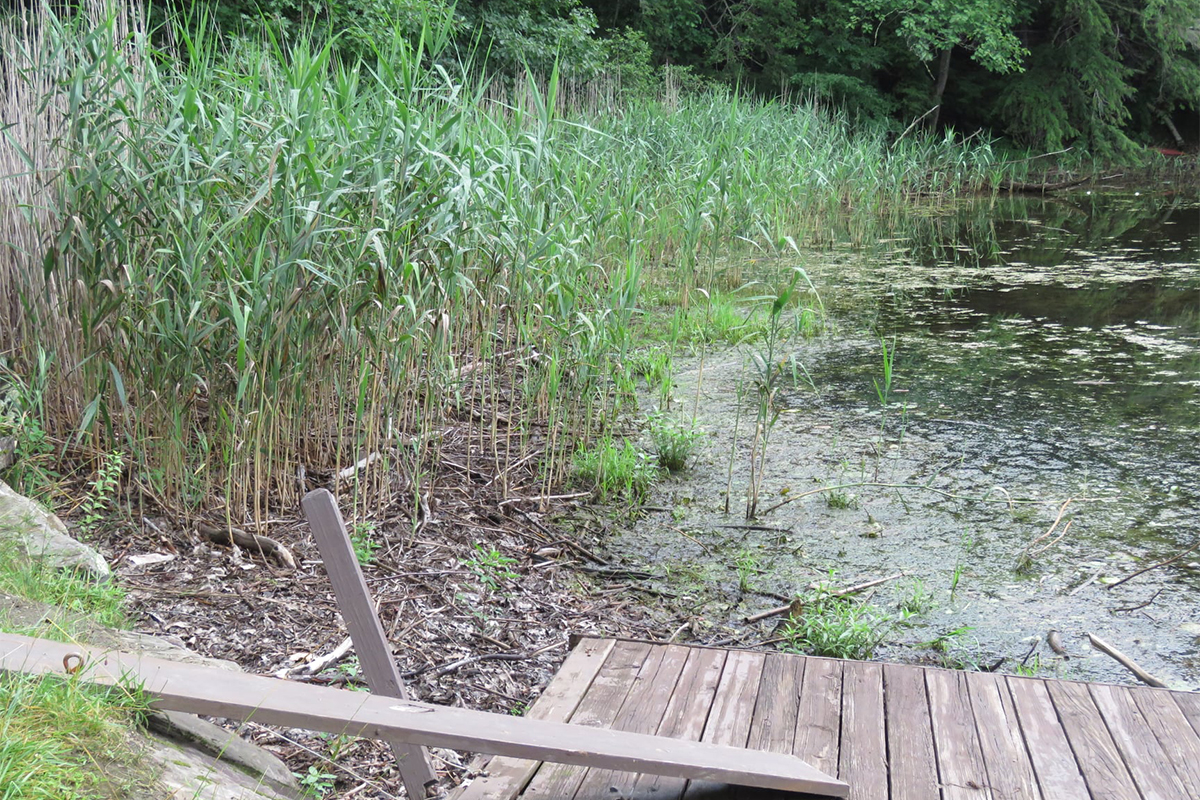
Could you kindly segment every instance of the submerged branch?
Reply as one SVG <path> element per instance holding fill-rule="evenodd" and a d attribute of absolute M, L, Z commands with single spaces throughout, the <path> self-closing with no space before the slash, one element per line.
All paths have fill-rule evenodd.
<path fill-rule="evenodd" d="M 1184 556 L 1200 548 L 1200 542 L 1197 543 L 1175 555 L 1169 558 L 1137 571 L 1105 587 L 1106 589 L 1110 590 L 1142 574 L 1160 567 L 1168 565 L 1178 560 Z"/>
<path fill-rule="evenodd" d="M 952 499 L 974 502 L 1006 502 L 1010 507 L 1016 504 L 1043 504 L 1051 501 L 1045 499 L 1027 498 L 1012 498 L 1003 487 L 994 487 L 982 496 L 963 495 L 923 484 L 872 482 L 854 482 L 821 487 L 793 495 L 761 512 L 758 517 L 765 516 L 781 507 L 809 496 L 843 489 L 864 487 L 896 489 L 912 489 L 928 491 Z M 1003 499 L 991 497 L 993 490 L 1005 494 Z M 1072 498 L 1072 500 L 1085 500 L 1088 498 Z"/>

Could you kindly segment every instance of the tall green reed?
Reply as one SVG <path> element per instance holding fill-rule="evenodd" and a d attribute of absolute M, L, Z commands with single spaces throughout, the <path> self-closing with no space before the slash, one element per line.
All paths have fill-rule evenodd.
<path fill-rule="evenodd" d="M 480 78 L 452 59 L 445 20 L 430 18 L 417 42 L 393 36 L 366 63 L 349 63 L 301 34 L 285 42 L 266 32 L 227 43 L 200 26 L 174 28 L 175 51 L 168 58 L 154 51 L 134 10 L 96 0 L 73 19 L 43 11 L 4 28 L 5 119 L 15 120 L 0 150 L 7 248 L 0 257 L 0 349 L 18 365 L 47 361 L 43 426 L 67 453 L 96 466 L 114 449 L 131 455 L 128 479 L 165 506 L 189 509 L 219 501 L 233 517 L 263 516 L 268 506 L 294 504 L 309 474 L 329 473 L 378 452 L 386 467 L 355 472 L 358 498 L 379 504 L 400 493 L 420 498 L 447 425 L 473 403 L 471 437 L 502 476 L 531 449 L 542 448 L 547 485 L 565 473 L 575 446 L 611 422 L 624 396 L 612 379 L 626 353 L 643 283 L 668 274 L 684 289 L 713 279 L 698 270 L 700 255 L 739 245 L 778 249 L 790 236 L 804 244 L 864 240 L 912 195 L 957 189 L 933 163 L 990 166 L 989 148 L 948 140 L 891 147 L 881 133 L 853 131 L 847 119 L 807 106 L 758 102 L 719 92 L 613 104 L 611 86 L 528 77 L 507 83 Z"/>

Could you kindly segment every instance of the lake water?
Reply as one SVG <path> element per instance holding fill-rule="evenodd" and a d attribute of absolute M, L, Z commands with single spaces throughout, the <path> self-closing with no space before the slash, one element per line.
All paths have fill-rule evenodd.
<path fill-rule="evenodd" d="M 738 529 L 749 477 L 749 434 L 738 388 L 749 386 L 752 346 L 691 361 L 678 373 L 674 413 L 705 430 L 705 446 L 692 471 L 663 485 L 655 502 L 673 512 L 652 514 L 616 541 L 616 549 L 635 561 L 663 565 L 704 624 L 745 630 L 739 618 L 776 603 L 752 590 L 791 595 L 822 575 L 842 586 L 899 571 L 906 573 L 870 598 L 880 608 L 893 609 L 920 586 L 933 600 L 916 625 L 893 629 L 879 658 L 1001 665 L 1010 672 L 1032 648 L 1043 672 L 1087 679 L 1130 680 L 1128 672 L 1087 645 L 1088 632 L 1106 640 L 1176 687 L 1200 686 L 1200 550 L 1108 591 L 1107 584 L 1200 541 L 1200 205 L 1196 195 L 1127 192 L 1043 199 L 1009 198 L 965 203 L 948 213 L 932 214 L 868 251 L 813 254 L 802 261 L 837 325 L 834 335 L 793 342 L 788 351 L 808 375 L 782 392 L 782 413 L 770 434 L 757 524 L 774 530 Z M 877 390 L 884 374 L 881 338 L 893 353 L 893 379 L 885 410 Z M 810 494 L 761 516 L 761 511 L 811 489 L 844 484 L 836 504 L 824 493 Z M 1071 659 L 1050 652 L 1043 640 L 1050 629 L 1059 630 Z M 952 631 L 943 654 L 925 645 Z M 774 264 L 762 274 L 767 282 L 789 265 Z M 1056 532 L 1038 542 L 1062 511 Z M 724 514 L 726 486 L 734 513 Z"/>

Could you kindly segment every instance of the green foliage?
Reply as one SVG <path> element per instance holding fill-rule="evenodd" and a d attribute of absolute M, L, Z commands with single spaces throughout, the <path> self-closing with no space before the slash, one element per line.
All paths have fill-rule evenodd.
<path fill-rule="evenodd" d="M 659 466 L 671 472 L 684 470 L 695 449 L 697 440 L 701 437 L 701 433 L 671 420 L 660 414 L 650 417 L 650 433 L 657 455 Z"/>
<path fill-rule="evenodd" d="M 127 477 L 165 507 L 197 507 L 219 496 L 233 515 L 263 515 L 264 497 L 285 505 L 297 499 L 296 467 L 332 471 L 387 446 L 396 433 L 423 443 L 394 455 L 416 475 L 447 410 L 427 398 L 461 393 L 460 356 L 478 353 L 477 386 L 512 374 L 497 352 L 538 353 L 521 371 L 521 402 L 506 425 L 512 429 L 570 431 L 545 453 L 548 480 L 565 477 L 579 439 L 595 438 L 629 396 L 621 377 L 645 282 L 670 281 L 680 298 L 700 296 L 703 257 L 736 242 L 779 253 L 791 242 L 865 241 L 914 194 L 977 187 L 992 161 L 988 144 L 907 139 L 893 147 L 879 130 L 856 131 L 847 117 L 814 107 L 763 102 L 728 92 L 672 93 L 614 110 L 572 105 L 557 73 L 513 86 L 452 69 L 448 29 L 435 10 L 422 20 L 423 44 L 383 35 L 369 64 L 347 59 L 314 39 L 249 28 L 233 45 L 187 26 L 173 30 L 187 59 L 162 64 L 128 19 L 46 18 L 41 50 L 10 37 L 25 124 L 0 143 L 5 188 L 21 200 L 0 208 L 12 241 L 49 243 L 0 252 L 0 300 L 17 324 L 0 326 L 0 351 L 11 355 L 4 379 L 20 393 L 24 455 L 10 471 L 51 470 L 63 452 L 125 453 Z M 740 336 L 745 317 L 713 305 L 709 335 Z M 355 489 L 366 499 L 386 495 L 390 470 L 367 470 Z M 56 108 L 71 108 L 69 127 L 59 130 Z M 72 292 L 47 292 L 47 278 Z M 32 178 L 28 163 L 48 165 Z"/>
<path fill-rule="evenodd" d="M 293 773 L 306 795 L 315 798 L 320 798 L 330 793 L 335 787 L 336 775 L 328 772 L 320 766 L 314 764 L 309 766 L 305 773 Z"/>
<path fill-rule="evenodd" d="M 845 597 L 836 597 L 824 590 L 819 590 L 803 599 L 801 612 L 789 619 L 780 634 L 786 639 L 781 649 L 820 656 L 850 659 L 870 659 L 884 639 L 891 625 L 890 619 L 873 606 Z"/>
<path fill-rule="evenodd" d="M 375 529 L 373 522 L 361 521 L 353 524 L 349 537 L 354 554 L 359 564 L 365 566 L 373 563 L 375 559 L 375 553 L 381 545 L 372 539 Z"/>
<path fill-rule="evenodd" d="M 128 727 L 149 707 L 143 695 L 132 690 L 98 688 L 82 682 L 55 677 L 10 673 L 0 676 L 0 798 L 51 798 L 67 800 L 141 795 L 151 784 L 152 778 L 138 762 L 138 756 L 128 734 Z"/>
<path fill-rule="evenodd" d="M 554 68 L 567 75 L 588 77 L 598 72 L 605 54 L 603 46 L 593 35 L 598 25 L 593 11 L 580 5 L 579 0 L 476 0 L 460 7 L 490 66 L 514 73 L 522 69 L 529 69 L 540 75 L 549 75 Z"/>
<path fill-rule="evenodd" d="M 0 359 L 0 438 L 12 436 L 15 441 L 12 464 L 3 477 L 20 493 L 45 500 L 60 478 L 54 467 L 55 450 L 49 441 L 43 420 L 45 413 L 43 401 L 44 389 L 51 370 L 51 356 L 40 346 L 26 376 L 21 376 L 8 370 L 5 360 Z"/>
<path fill-rule="evenodd" d="M 925 615 L 932 610 L 934 603 L 934 595 L 921 578 L 913 578 L 907 595 L 900 599 L 899 608 L 905 616 Z"/>
<path fill-rule="evenodd" d="M 972 57 L 991 72 L 1006 73 L 1020 70 L 1026 51 L 1015 32 L 1018 21 L 1018 6 L 1006 0 L 871 0 L 855 0 L 849 4 L 855 9 L 852 14 L 861 20 L 865 30 L 871 30 L 877 37 L 885 26 L 891 28 L 891 33 L 902 41 L 921 62 L 930 62 L 942 51 L 961 46 L 972 51 Z"/>
<path fill-rule="evenodd" d="M 828 508 L 836 510 L 850 510 L 858 508 L 859 502 L 856 495 L 843 489 L 834 488 L 824 493 L 826 504 Z"/>
<path fill-rule="evenodd" d="M 104 626 L 120 628 L 128 624 L 124 609 L 125 592 L 113 581 L 97 581 L 91 574 L 80 571 L 62 570 L 50 566 L 42 559 L 27 557 L 8 546 L 0 549 L 0 590 L 32 600 L 88 615 Z"/>
<path fill-rule="evenodd" d="M 119 485 L 124 467 L 124 453 L 114 452 L 103 456 L 88 491 L 80 503 L 80 511 L 79 530 L 84 533 L 94 532 L 104 518 L 114 507 L 115 493 Z"/>
<path fill-rule="evenodd" d="M 618 445 L 611 436 L 605 436 L 592 447 L 580 449 L 575 454 L 573 461 L 573 470 L 576 481 L 593 488 L 601 501 L 622 500 L 638 503 L 644 501 L 658 472 L 647 455 L 628 440 Z"/>
<path fill-rule="evenodd" d="M 519 575 L 512 571 L 511 567 L 517 563 L 516 559 L 504 555 L 494 547 L 485 548 L 481 543 L 474 543 L 475 556 L 462 562 L 479 580 L 482 586 L 487 590 L 492 592 L 500 590 L 502 581 L 519 579 Z"/>
<path fill-rule="evenodd" d="M 737 555 L 735 561 L 735 567 L 738 579 L 738 587 L 740 592 L 749 592 L 752 588 L 752 583 L 759 571 L 759 564 L 757 554 L 751 550 L 742 550 Z"/>

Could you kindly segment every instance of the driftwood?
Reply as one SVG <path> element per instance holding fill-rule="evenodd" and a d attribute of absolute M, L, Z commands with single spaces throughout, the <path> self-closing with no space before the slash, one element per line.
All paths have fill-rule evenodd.
<path fill-rule="evenodd" d="M 256 552 L 273 559 L 290 569 L 296 569 L 295 559 L 286 547 L 274 540 L 264 536 L 249 533 L 239 528 L 231 527 L 218 527 L 202 521 L 197 524 L 197 532 L 215 544 L 230 546 L 235 545 L 250 552 Z"/>
<path fill-rule="evenodd" d="M 1153 687 L 1168 688 L 1164 682 L 1151 675 L 1122 653 L 1089 632 L 1088 637 L 1093 647 L 1112 657 L 1144 683 Z"/>
<path fill-rule="evenodd" d="M 833 597 L 840 597 L 850 595 L 895 579 L 902 576 L 903 572 L 872 580 L 844 589 L 833 591 L 828 594 Z M 749 624 L 775 616 L 781 615 L 791 611 L 798 601 L 794 600 L 785 605 L 769 609 L 747 616 L 744 621 Z M 818 588 L 818 584 L 812 584 L 810 588 Z"/>
<path fill-rule="evenodd" d="M 1176 561 L 1200 547 L 1200 542 L 1197 543 L 1175 555 L 1169 558 L 1137 571 L 1105 587 L 1106 589 L 1110 590 L 1140 575 L 1157 568 L 1168 565 Z"/>
<path fill-rule="evenodd" d="M 353 641 L 351 637 L 346 637 L 335 649 L 326 655 L 316 658 L 292 671 L 312 675 L 318 674 L 344 657 L 352 649 Z"/>

